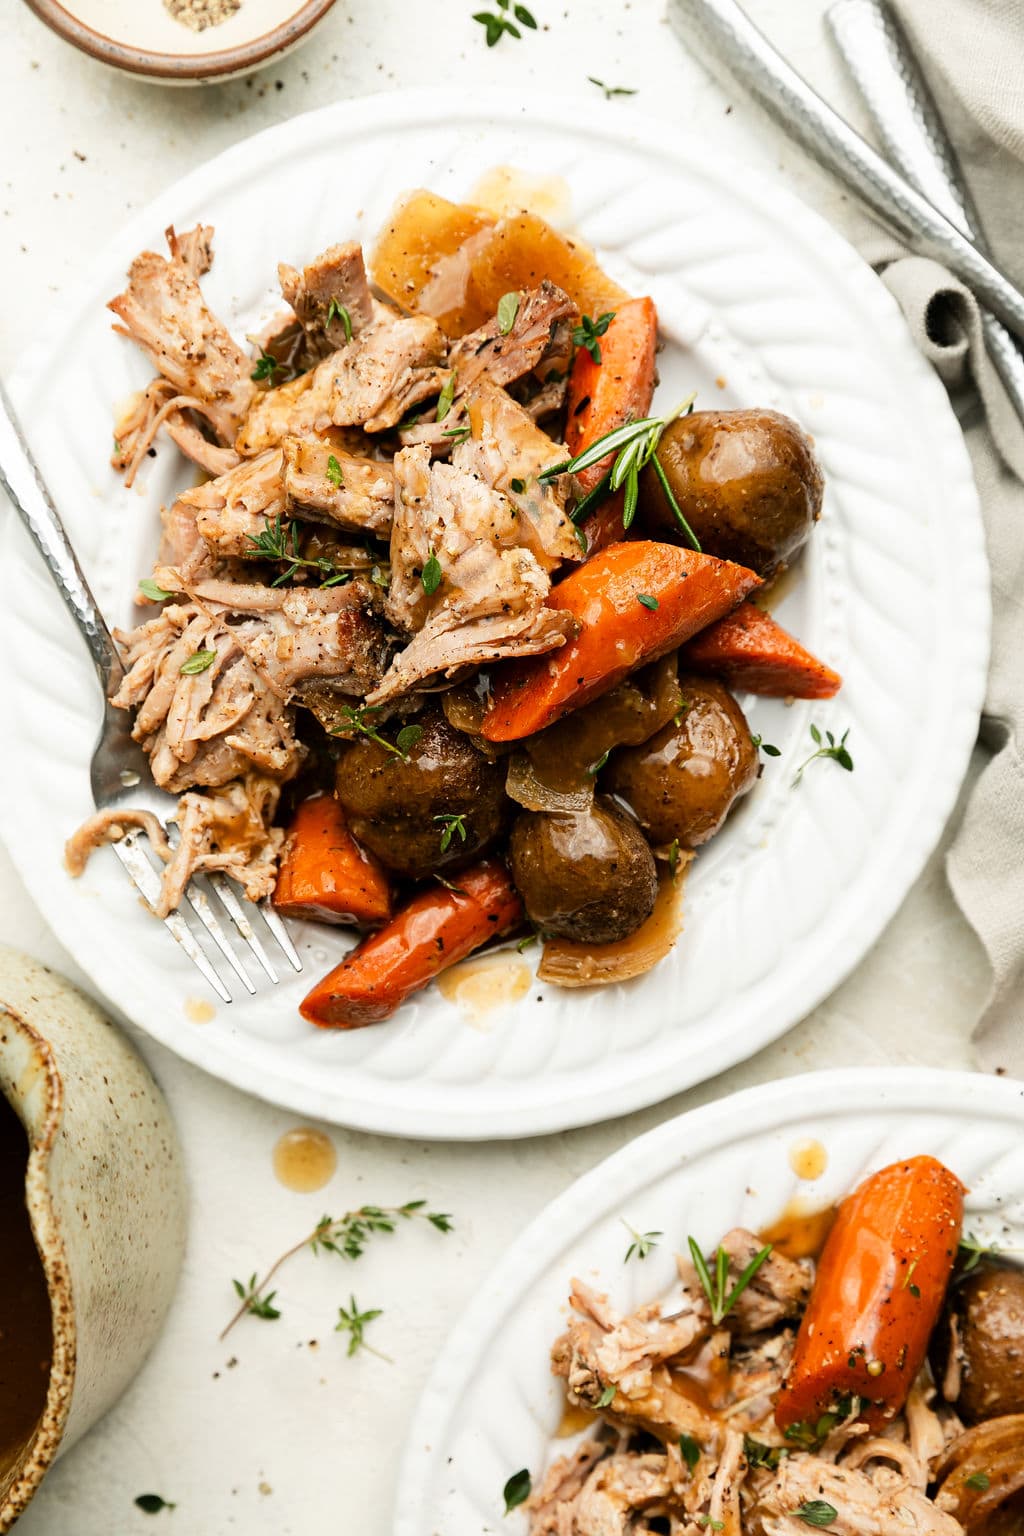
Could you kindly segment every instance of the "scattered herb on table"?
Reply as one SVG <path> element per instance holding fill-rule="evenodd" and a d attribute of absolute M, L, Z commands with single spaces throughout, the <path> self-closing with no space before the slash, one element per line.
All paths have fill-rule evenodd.
<path fill-rule="evenodd" d="M 772 1244 L 765 1245 L 744 1269 L 732 1290 L 728 1291 L 729 1256 L 720 1245 L 714 1257 L 713 1275 L 696 1240 L 691 1235 L 688 1239 L 689 1250 L 700 1283 L 709 1304 L 713 1326 L 718 1327 L 754 1278 L 771 1253 Z"/>
<path fill-rule="evenodd" d="M 443 824 L 440 839 L 440 848 L 441 854 L 447 852 L 455 836 L 459 836 L 460 842 L 465 843 L 467 839 L 466 814 L 440 814 L 433 817 L 433 822 Z"/>
<path fill-rule="evenodd" d="M 135 1497 L 134 1502 L 137 1507 L 147 1514 L 155 1514 L 165 1509 L 172 1510 L 176 1508 L 176 1504 L 155 1493 L 145 1493 Z"/>
<path fill-rule="evenodd" d="M 817 759 L 831 759 L 846 771 L 853 771 L 854 763 L 846 745 L 849 732 L 849 727 L 838 741 L 831 731 L 826 731 L 824 738 L 818 727 L 812 723 L 809 728 L 811 737 L 817 748 L 799 767 L 793 781 L 794 788 L 799 783 L 806 768 Z"/>
<path fill-rule="evenodd" d="M 209 668 L 216 658 L 216 650 L 201 648 L 196 651 L 181 665 L 179 670 L 182 675 L 191 676 L 200 674 Z"/>
<path fill-rule="evenodd" d="M 625 1254 L 623 1263 L 627 1263 L 635 1256 L 638 1261 L 643 1261 L 658 1244 L 658 1240 L 665 1234 L 659 1230 L 650 1231 L 642 1234 L 623 1219 L 622 1223 L 631 1235 L 632 1240 Z"/>
<path fill-rule="evenodd" d="M 637 89 L 613 86 L 609 86 L 604 82 L 596 77 L 588 76 L 588 80 L 604 92 L 606 100 L 610 100 L 614 97 L 631 96 L 637 94 Z"/>
<path fill-rule="evenodd" d="M 515 22 L 519 23 L 530 30 L 536 30 L 537 22 L 525 5 L 508 0 L 497 0 L 498 12 L 481 11 L 473 14 L 472 19 L 484 27 L 487 46 L 494 47 L 505 34 L 521 40 L 522 34 Z M 510 10 L 516 21 L 514 22 L 509 15 Z"/>
<path fill-rule="evenodd" d="M 245 1314 L 254 1310 L 254 1305 L 266 1300 L 269 1283 L 288 1260 L 308 1247 L 316 1255 L 323 1251 L 353 1262 L 362 1256 L 368 1242 L 377 1235 L 394 1233 L 401 1222 L 421 1218 L 441 1233 L 453 1231 L 451 1216 L 446 1213 L 427 1210 L 425 1200 L 416 1200 L 397 1207 L 363 1206 L 336 1219 L 328 1215 L 323 1216 L 313 1230 L 279 1256 L 259 1281 L 254 1276 L 248 1287 L 243 1287 L 244 1295 L 242 1302 L 220 1335 L 222 1340 Z"/>
<path fill-rule="evenodd" d="M 532 1482 L 530 1473 L 528 1469 L 524 1468 L 509 1477 L 504 1486 L 503 1495 L 506 1515 L 522 1504 L 529 1498 L 532 1488 Z"/>
<path fill-rule="evenodd" d="M 277 1320 L 282 1314 L 273 1305 L 277 1292 L 271 1291 L 260 1294 L 257 1288 L 257 1277 L 254 1272 L 247 1284 L 237 1279 L 233 1280 L 232 1284 L 244 1307 L 251 1315 L 267 1320 Z"/>
<path fill-rule="evenodd" d="M 335 1331 L 349 1333 L 347 1355 L 352 1358 L 362 1347 L 381 1358 L 387 1359 L 365 1341 L 365 1330 L 368 1324 L 382 1315 L 382 1309 L 370 1309 L 364 1312 L 360 1312 L 356 1298 L 351 1294 L 349 1308 L 339 1307 L 339 1318 Z"/>
<path fill-rule="evenodd" d="M 589 352 L 594 364 L 600 364 L 602 360 L 600 337 L 604 336 L 616 312 L 603 312 L 596 320 L 584 314 L 580 318 L 580 324 L 572 330 L 572 340 L 576 346 Z"/>

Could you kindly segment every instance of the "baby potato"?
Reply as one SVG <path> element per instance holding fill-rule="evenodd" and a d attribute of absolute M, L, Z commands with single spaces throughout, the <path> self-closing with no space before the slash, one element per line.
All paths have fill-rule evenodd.
<path fill-rule="evenodd" d="M 709 840 L 719 829 L 736 800 L 750 790 L 758 775 L 758 757 L 745 716 L 727 687 L 713 680 L 688 676 L 679 679 L 685 706 L 679 716 L 641 746 L 621 748 L 613 752 L 602 774 L 602 786 L 628 803 L 654 846 L 671 845 L 677 838 L 681 848 L 694 849 Z"/>
<path fill-rule="evenodd" d="M 662 435 L 657 454 L 674 497 L 705 553 L 740 563 L 768 580 L 790 564 L 806 541 L 822 507 L 823 479 L 809 439 L 795 422 L 780 413 L 765 410 L 697 411 L 672 423 Z M 682 533 L 652 464 L 641 477 L 641 520 L 654 536 L 678 542 Z"/>

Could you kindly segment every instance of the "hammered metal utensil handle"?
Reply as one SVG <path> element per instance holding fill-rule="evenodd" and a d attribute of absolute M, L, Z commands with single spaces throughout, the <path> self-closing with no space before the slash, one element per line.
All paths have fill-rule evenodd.
<path fill-rule="evenodd" d="M 987 248 L 980 221 L 934 100 L 912 54 L 907 38 L 885 0 L 836 0 L 825 17 L 838 50 L 862 98 L 888 158 L 938 208 L 983 250 Z M 1011 334 L 994 316 L 982 310 L 982 326 L 986 348 L 1020 419 L 1024 422 L 1024 360 Z"/>
<path fill-rule="evenodd" d="M 784 60 L 734 0 L 669 0 L 669 18 L 682 41 L 711 63 L 722 65 L 816 161 L 846 184 L 903 243 L 949 267 L 1018 337 L 1024 337 L 1024 296 L 963 233 L 875 151 Z"/>
<path fill-rule="evenodd" d="M 0 481 L 40 552 L 50 574 L 87 645 L 106 697 L 123 674 L 123 666 L 112 637 L 85 578 L 59 515 L 21 431 L 6 392 L 0 383 Z"/>

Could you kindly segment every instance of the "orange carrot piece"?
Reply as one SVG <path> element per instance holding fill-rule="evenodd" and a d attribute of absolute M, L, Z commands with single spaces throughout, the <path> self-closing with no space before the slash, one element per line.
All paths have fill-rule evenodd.
<path fill-rule="evenodd" d="M 646 296 L 619 303 L 604 335 L 599 338 L 600 364 L 584 346 L 576 350 L 568 383 L 566 444 L 573 457 L 605 434 L 629 421 L 646 417 L 650 409 L 654 389 L 657 313 L 653 300 Z M 610 467 L 610 458 L 581 472 L 576 478 L 584 493 L 596 486 Z"/>
<path fill-rule="evenodd" d="M 311 990 L 300 1006 L 301 1015 L 320 1027 L 356 1028 L 382 1021 L 392 1015 L 411 995 L 427 985 L 438 973 L 461 960 L 490 939 L 507 932 L 523 919 L 522 904 L 504 865 L 491 859 L 458 874 L 458 889 L 437 886 L 420 893 L 381 930 L 366 938 Z"/>
<path fill-rule="evenodd" d="M 798 1333 L 793 1359 L 776 1401 L 776 1422 L 783 1431 L 805 1424 L 813 1435 L 820 1416 L 837 1410 L 845 1398 L 856 1396 L 862 1400 L 861 1416 L 876 1429 L 899 1413 L 926 1356 L 929 1339 L 940 1314 L 962 1231 L 964 1186 L 934 1157 L 920 1156 L 886 1168 L 865 1180 L 841 1205 L 822 1252 L 812 1294 Z"/>
<path fill-rule="evenodd" d="M 686 645 L 680 659 L 683 667 L 694 672 L 715 674 L 733 688 L 764 696 L 821 699 L 834 697 L 843 683 L 841 676 L 819 660 L 778 624 L 772 616 L 751 602 L 744 602 L 732 612 L 708 627 Z"/>
<path fill-rule="evenodd" d="M 388 877 L 374 858 L 357 843 L 348 830 L 341 807 L 333 796 L 323 795 L 305 800 L 298 806 L 284 846 L 272 904 L 281 915 L 338 924 L 378 925 L 390 919 L 392 908 Z"/>
<path fill-rule="evenodd" d="M 513 741 L 530 735 L 613 687 L 633 670 L 668 653 L 735 606 L 761 580 L 747 568 L 678 546 L 639 540 L 611 545 L 574 570 L 548 594 L 547 606 L 569 611 L 579 623 L 578 634 L 557 651 L 494 668 L 490 703 L 482 724 L 482 735 L 490 741 Z"/>

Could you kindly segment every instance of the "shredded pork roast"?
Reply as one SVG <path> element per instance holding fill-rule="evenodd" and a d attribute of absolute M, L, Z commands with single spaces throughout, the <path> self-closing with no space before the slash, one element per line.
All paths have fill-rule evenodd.
<path fill-rule="evenodd" d="M 954 1411 L 941 1399 L 926 1365 L 903 1412 L 879 1435 L 858 1419 L 856 1398 L 845 1418 L 823 1423 L 816 1447 L 785 1439 L 774 1422 L 775 1398 L 792 1356 L 797 1325 L 809 1298 L 814 1269 L 812 1260 L 792 1261 L 773 1251 L 718 1327 L 690 1259 L 678 1259 L 679 1285 L 666 1303 L 650 1303 L 625 1316 L 582 1280 L 572 1282 L 570 1322 L 552 1348 L 552 1371 L 563 1383 L 569 1410 L 593 1414 L 592 1427 L 570 1452 L 555 1459 L 527 1502 L 531 1536 L 702 1536 L 709 1530 L 727 1536 L 805 1536 L 817 1523 L 836 1536 L 962 1536 L 963 1525 L 927 1492 L 964 1430 Z M 720 1245 L 729 1258 L 728 1287 L 732 1288 L 763 1244 L 753 1233 L 735 1229 Z"/>
<path fill-rule="evenodd" d="M 579 537 L 566 511 L 567 477 L 537 482 L 538 473 L 565 453 L 536 423 L 563 403 L 577 310 L 567 295 L 547 279 L 517 295 L 512 323 L 498 315 L 454 342 L 427 314 L 403 314 L 372 296 L 360 245 L 334 244 L 301 270 L 282 262 L 278 278 L 288 310 L 266 329 L 256 357 L 243 349 L 208 306 L 199 284 L 212 265 L 212 228 L 199 226 L 183 234 L 167 230 L 168 255 L 145 251 L 131 265 L 126 290 L 111 302 L 119 330 L 139 346 L 157 373 L 117 424 L 114 461 L 130 484 L 163 434 L 206 476 L 164 509 L 154 580 L 167 599 L 146 598 L 144 622 L 117 635 L 127 671 L 111 702 L 134 714 L 133 735 L 147 753 L 156 784 L 181 798 L 170 843 L 139 812 L 99 813 L 68 844 L 68 867 L 78 874 L 92 848 L 142 824 L 165 867 L 161 910 L 176 907 L 193 872 L 223 869 L 255 897 L 272 891 L 281 835 L 272 825 L 282 785 L 295 776 L 308 754 L 309 690 L 373 709 L 417 708 L 416 696 L 497 658 L 533 655 L 557 648 L 573 633 L 572 620 L 544 603 L 559 564 L 579 557 Z"/>

